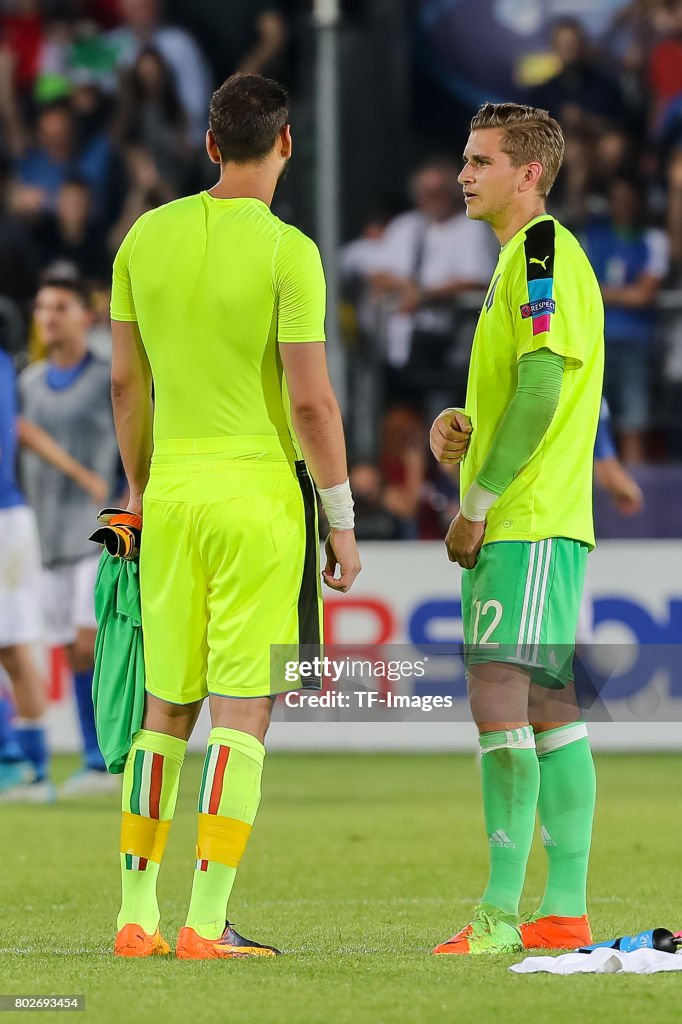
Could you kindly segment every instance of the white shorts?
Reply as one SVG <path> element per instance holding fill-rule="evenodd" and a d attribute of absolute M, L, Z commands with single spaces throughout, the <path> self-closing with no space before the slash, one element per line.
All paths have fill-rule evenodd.
<path fill-rule="evenodd" d="M 97 629 L 95 613 L 94 598 L 94 590 L 100 556 L 95 554 L 68 565 L 59 566 L 44 570 L 43 577 L 44 610 L 47 642 L 52 646 L 70 645 L 75 641 L 77 633 L 80 629 Z"/>
<path fill-rule="evenodd" d="M 18 506 L 0 510 L 0 648 L 37 642 L 42 638 L 43 624 L 41 601 L 41 560 L 38 534 L 34 512 L 28 506 Z"/>

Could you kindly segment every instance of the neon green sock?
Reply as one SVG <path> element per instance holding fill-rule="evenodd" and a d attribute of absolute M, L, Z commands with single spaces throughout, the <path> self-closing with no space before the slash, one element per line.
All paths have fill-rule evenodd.
<path fill-rule="evenodd" d="M 120 851 L 122 886 L 122 901 L 117 923 L 118 929 L 129 923 L 139 924 L 149 934 L 155 932 L 159 923 L 159 910 L 156 891 L 157 877 L 177 799 L 180 774 L 187 745 L 186 741 L 161 733 L 141 729 L 135 736 L 127 758 L 123 776 L 121 842 Z"/>
<path fill-rule="evenodd" d="M 548 860 L 548 879 L 539 914 L 572 917 L 586 915 L 586 887 L 596 793 L 595 771 L 585 723 L 572 723 L 561 727 L 538 734 L 536 740 L 540 771 L 539 811 L 542 835 Z"/>
<path fill-rule="evenodd" d="M 505 915 L 516 919 L 533 835 L 539 785 L 539 768 L 531 726 L 518 729 L 480 734 L 484 813 L 490 849 L 490 871 L 488 883 L 482 901 L 485 909 L 496 908 Z"/>
<path fill-rule="evenodd" d="M 186 924 L 204 938 L 218 938 L 224 930 L 228 903 L 240 861 L 247 844 L 260 800 L 260 787 L 265 750 L 261 742 L 250 734 L 228 728 L 213 728 L 210 734 L 199 796 L 197 854 L 191 898 Z"/>

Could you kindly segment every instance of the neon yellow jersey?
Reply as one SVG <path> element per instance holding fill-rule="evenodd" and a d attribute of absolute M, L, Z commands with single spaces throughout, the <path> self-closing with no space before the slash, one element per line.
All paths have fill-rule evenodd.
<path fill-rule="evenodd" d="M 111 319 L 137 322 L 153 374 L 155 393 L 154 439 L 235 437 L 235 452 L 242 456 L 279 446 L 288 458 L 301 457 L 289 417 L 289 401 L 277 342 L 324 342 L 325 284 L 319 252 L 314 242 L 295 228 L 280 221 L 263 202 L 254 198 L 218 199 L 205 192 L 169 203 L 145 214 L 131 228 L 114 259 Z"/>
<path fill-rule="evenodd" d="M 461 486 L 463 495 L 479 473 L 504 413 L 516 390 L 518 358 L 544 347 L 567 359 L 559 403 L 549 428 L 534 454 L 491 508 L 487 518 L 485 543 L 509 540 L 537 541 L 551 537 L 566 537 L 594 546 L 592 506 L 593 451 L 602 395 L 604 351 L 603 330 L 603 304 L 600 289 L 590 263 L 575 237 L 552 217 L 546 214 L 531 221 L 503 246 L 475 332 L 468 379 L 466 409 L 474 426 L 469 449 L 462 465 Z"/>

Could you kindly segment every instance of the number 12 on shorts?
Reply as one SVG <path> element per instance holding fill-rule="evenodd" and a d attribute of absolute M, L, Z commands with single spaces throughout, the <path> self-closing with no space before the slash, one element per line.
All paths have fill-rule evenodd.
<path fill-rule="evenodd" d="M 483 602 L 477 599 L 473 602 L 475 613 L 473 632 L 473 645 L 485 645 L 495 648 L 499 647 L 499 643 L 491 641 L 490 638 L 502 619 L 503 615 L 503 603 L 493 599 Z M 490 622 L 485 621 L 491 611 L 493 614 Z M 482 627 L 484 631 L 479 640 L 479 631 Z"/>

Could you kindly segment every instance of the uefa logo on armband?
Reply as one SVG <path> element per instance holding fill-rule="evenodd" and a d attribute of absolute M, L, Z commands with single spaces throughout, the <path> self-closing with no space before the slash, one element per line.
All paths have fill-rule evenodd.
<path fill-rule="evenodd" d="M 530 303 L 526 303 L 520 306 L 521 315 L 523 319 L 538 316 L 545 314 L 553 314 L 556 308 L 556 304 L 554 300 L 550 298 L 542 298 Z"/>

